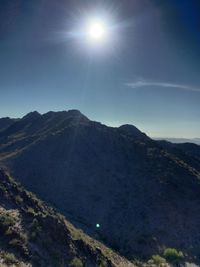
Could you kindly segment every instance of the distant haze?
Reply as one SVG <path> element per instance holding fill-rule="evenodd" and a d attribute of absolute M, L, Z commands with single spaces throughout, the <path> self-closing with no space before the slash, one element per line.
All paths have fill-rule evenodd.
<path fill-rule="evenodd" d="M 164 137 L 156 138 L 152 137 L 153 139 L 158 140 L 166 140 L 173 143 L 194 143 L 198 145 L 200 145 L 200 138 L 187 139 L 185 138 L 172 138 Z"/>

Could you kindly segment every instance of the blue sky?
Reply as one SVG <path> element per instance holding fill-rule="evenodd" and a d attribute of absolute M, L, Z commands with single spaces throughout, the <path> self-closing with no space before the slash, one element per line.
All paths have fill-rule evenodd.
<path fill-rule="evenodd" d="M 59 110 L 78 109 L 90 118 L 112 126 L 116 126 L 126 123 L 133 124 L 151 136 L 178 137 L 184 138 L 200 137 L 200 77 L 199 73 L 200 61 L 200 39 L 199 32 L 200 4 L 194 0 L 159 0 L 90 1 L 40 0 L 31 1 L 19 0 L 8 1 L 0 0 L 0 117 L 8 116 L 19 117 L 30 111 L 37 110 L 42 113 L 52 110 Z M 98 16 L 106 19 L 112 28 L 107 41 L 101 46 L 87 43 L 81 38 L 71 38 L 69 33 L 78 31 L 86 17 Z"/>

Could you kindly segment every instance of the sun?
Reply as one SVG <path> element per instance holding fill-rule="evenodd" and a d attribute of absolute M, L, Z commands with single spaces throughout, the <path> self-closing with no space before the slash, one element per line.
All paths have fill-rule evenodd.
<path fill-rule="evenodd" d="M 88 35 L 89 39 L 95 41 L 99 42 L 105 40 L 106 36 L 106 26 L 104 22 L 100 20 L 94 20 L 90 21 L 90 22 L 88 26 Z"/>

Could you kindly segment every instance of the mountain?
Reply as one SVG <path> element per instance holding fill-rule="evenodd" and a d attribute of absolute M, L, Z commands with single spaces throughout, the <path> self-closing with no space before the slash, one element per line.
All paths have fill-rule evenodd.
<path fill-rule="evenodd" d="M 0 244 L 0 266 L 40 267 L 49 267 L 64 266 L 79 267 L 83 266 L 90 267 L 127 267 L 135 267 L 130 262 L 120 257 L 115 253 L 97 241 L 92 239 L 81 231 L 73 227 L 65 218 L 65 217 L 46 205 L 34 195 L 23 188 L 11 178 L 2 170 L 0 170 L 0 233 L 1 237 Z"/>
<path fill-rule="evenodd" d="M 4 117 L 6 118 L 1 118 L 0 121 L 0 132 L 7 128 L 12 124 L 17 121 L 16 119 L 12 119 L 8 117 Z"/>
<path fill-rule="evenodd" d="M 164 140 L 174 143 L 178 144 L 181 143 L 179 144 L 184 143 L 193 143 L 199 145 L 200 145 L 200 138 L 191 138 L 193 139 L 185 138 L 163 138 L 159 137 L 161 138 L 153 138 L 156 140 Z"/>
<path fill-rule="evenodd" d="M 196 144 L 190 143 L 173 143 L 166 141 L 158 141 L 158 144 L 162 146 L 161 147 L 170 153 L 183 160 L 184 160 L 184 162 L 191 166 L 193 166 L 199 173 L 200 171 L 200 146 Z"/>
<path fill-rule="evenodd" d="M 134 138 L 138 140 L 145 140 L 143 141 L 147 140 L 151 140 L 150 139 L 145 133 L 143 133 L 138 129 L 134 126 L 133 125 L 125 124 L 127 125 L 123 125 L 118 128 L 119 131 L 126 136 L 129 136 L 130 138 Z"/>
<path fill-rule="evenodd" d="M 152 255 L 159 254 L 166 248 L 175 248 L 183 252 L 186 258 L 194 262 L 200 261 L 199 249 L 200 245 L 200 234 L 199 230 L 200 220 L 200 146 L 174 146 L 168 142 L 154 141 L 132 125 L 125 125 L 118 128 L 108 127 L 100 123 L 92 121 L 76 110 L 57 112 L 49 112 L 45 114 L 30 114 L 14 122 L 0 133 L 0 164 L 6 169 L 29 190 L 35 193 L 41 198 L 55 207 L 78 227 L 102 241 L 130 259 L 148 260 Z M 96 224 L 100 225 L 97 236 L 96 229 Z"/>

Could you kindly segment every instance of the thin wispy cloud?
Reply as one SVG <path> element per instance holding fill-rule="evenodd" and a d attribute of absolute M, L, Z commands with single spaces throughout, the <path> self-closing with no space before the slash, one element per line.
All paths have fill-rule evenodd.
<path fill-rule="evenodd" d="M 199 88 L 188 85 L 180 84 L 165 82 L 145 81 L 147 80 L 137 80 L 132 82 L 126 83 L 124 84 L 129 87 L 134 89 L 138 88 L 149 87 L 169 88 L 174 88 L 180 90 L 188 91 L 199 92 L 200 94 L 200 86 Z"/>

